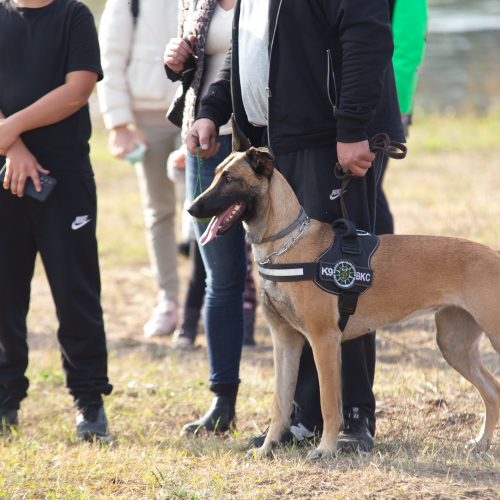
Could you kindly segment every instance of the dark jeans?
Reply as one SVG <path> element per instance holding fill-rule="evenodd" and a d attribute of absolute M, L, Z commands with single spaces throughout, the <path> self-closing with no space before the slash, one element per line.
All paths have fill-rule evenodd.
<path fill-rule="evenodd" d="M 92 399 L 111 392 L 112 388 L 107 378 L 107 353 L 102 311 L 100 303 L 100 279 L 96 236 L 96 196 L 94 179 L 80 180 L 61 180 L 45 203 L 41 203 L 26 197 L 20 199 L 0 189 L 0 212 L 2 219 L 0 246 L 0 350 L 0 403 L 18 408 L 21 400 L 26 397 L 29 382 L 25 374 L 28 362 L 27 328 L 26 321 L 30 300 L 30 285 L 34 270 L 35 258 L 39 251 L 46 272 L 54 301 L 59 322 L 58 336 L 67 386 L 75 399 Z"/>
<path fill-rule="evenodd" d="M 204 301 L 205 291 L 206 274 L 198 243 L 196 240 L 191 240 L 189 254 L 192 260 L 191 272 L 188 284 L 184 306 L 184 314 L 182 324 L 182 336 L 188 338 L 194 342 L 196 337 L 201 310 Z M 252 271 L 252 261 L 251 246 L 247 243 L 247 268 L 245 286 L 243 294 L 244 328 L 244 340 L 253 340 L 253 333 L 257 302 L 256 287 Z"/>
<path fill-rule="evenodd" d="M 210 367 L 210 386 L 215 393 L 220 386 L 237 386 L 239 382 L 239 373 L 243 336 L 243 294 L 246 276 L 246 260 L 245 237 L 243 228 L 240 223 L 228 233 L 200 248 L 207 276 L 204 315 Z M 231 153 L 231 135 L 226 135 L 218 138 L 220 149 L 217 155 L 209 159 L 199 162 L 195 156 L 187 155 L 186 178 L 187 197 L 191 200 L 207 188 L 212 182 L 216 166 Z M 207 223 L 195 222 L 197 240 L 207 227 Z"/>
<path fill-rule="evenodd" d="M 276 157 L 278 168 L 291 185 L 304 209 L 310 217 L 326 222 L 332 222 L 342 216 L 338 194 L 342 184 L 334 175 L 334 166 L 337 160 L 335 146 L 323 148 L 304 150 Z M 369 419 L 373 433 L 375 428 L 375 399 L 372 388 L 374 380 L 375 362 L 375 331 L 356 339 L 343 343 L 341 348 L 342 368 L 342 397 L 344 412 L 349 408 L 358 407 Z M 377 195 L 376 181 L 379 176 L 380 162 L 376 161 L 374 167 L 362 178 L 353 178 L 348 185 L 344 198 L 350 218 L 360 229 L 373 232 L 375 225 L 375 206 Z M 307 343 L 303 350 L 294 400 L 300 412 L 300 420 L 309 428 L 322 428 L 322 419 L 319 392 L 319 383 L 311 348 Z"/>

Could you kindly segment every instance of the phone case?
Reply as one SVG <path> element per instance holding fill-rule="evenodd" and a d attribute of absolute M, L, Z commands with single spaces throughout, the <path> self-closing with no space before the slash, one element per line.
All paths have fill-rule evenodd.
<path fill-rule="evenodd" d="M 54 178 L 44 174 L 39 173 L 40 183 L 41 181 L 42 190 L 39 192 L 36 191 L 34 184 L 31 178 L 27 178 L 24 191 L 25 195 L 42 202 L 46 200 L 54 188 L 57 182 Z M 6 170 L 6 165 L 0 170 L 0 184 L 3 184 L 4 179 Z"/>

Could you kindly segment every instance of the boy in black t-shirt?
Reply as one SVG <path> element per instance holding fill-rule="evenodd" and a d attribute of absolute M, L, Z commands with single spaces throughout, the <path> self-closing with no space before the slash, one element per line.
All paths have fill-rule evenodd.
<path fill-rule="evenodd" d="M 27 396 L 28 380 L 25 375 L 28 359 L 26 318 L 29 306 L 31 282 L 36 254 L 40 252 L 54 299 L 59 325 L 58 333 L 67 385 L 77 407 L 77 438 L 89 440 L 108 438 L 108 427 L 101 396 L 112 391 L 107 374 L 107 353 L 100 297 L 100 281 L 96 235 L 96 191 L 89 157 L 90 119 L 87 101 L 97 80 L 102 78 L 96 30 L 92 15 L 85 5 L 75 0 L 0 0 L 0 155 L 5 156 L 6 170 L 3 187 L 0 191 L 0 211 L 2 224 L 0 228 L 0 292 L 0 435 L 18 422 L 17 415 L 21 400 Z M 26 181 L 30 178 L 38 192 L 41 187 L 39 174 L 49 173 L 58 183 L 45 202 L 24 196 Z"/>

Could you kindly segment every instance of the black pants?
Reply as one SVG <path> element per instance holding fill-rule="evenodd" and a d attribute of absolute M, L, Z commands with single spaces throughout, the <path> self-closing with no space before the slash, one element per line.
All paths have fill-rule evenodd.
<path fill-rule="evenodd" d="M 190 248 L 189 255 L 192 261 L 191 272 L 188 284 L 184 306 L 185 309 L 194 309 L 201 311 L 203 304 L 205 293 L 206 272 L 197 241 L 193 238 L 190 242 Z"/>
<path fill-rule="evenodd" d="M 41 203 L 26 197 L 20 199 L 1 189 L 0 194 L 0 211 L 2 224 L 0 230 L 0 356 L 0 404 L 18 408 L 21 400 L 26 397 L 29 382 L 25 375 L 28 362 L 27 327 L 26 321 L 30 300 L 30 285 L 34 271 L 35 257 L 39 251 L 46 272 L 54 301 L 59 322 L 58 337 L 68 389 L 75 399 L 92 399 L 111 392 L 112 388 L 107 378 L 107 353 L 102 311 L 100 303 L 100 279 L 96 235 L 96 195 L 94 179 L 60 181 L 46 202 Z"/>
<path fill-rule="evenodd" d="M 288 181 L 297 195 L 300 202 L 309 216 L 324 222 L 332 222 L 342 216 L 339 193 L 341 188 L 341 181 L 334 176 L 334 166 L 337 160 L 335 146 L 305 150 L 276 157 L 278 168 Z M 375 430 L 375 398 L 373 392 L 375 364 L 375 331 L 356 339 L 342 343 L 341 351 L 342 367 L 342 397 L 344 412 L 349 408 L 357 407 L 369 418 L 372 434 Z M 377 193 L 377 181 L 380 177 L 381 161 L 378 157 L 373 166 L 364 178 L 353 178 L 348 185 L 344 197 L 350 219 L 361 229 L 372 232 L 375 228 L 375 220 Z M 306 343 L 302 353 L 296 390 L 294 400 L 300 414 L 300 420 L 309 428 L 322 429 L 322 419 L 320 402 L 319 383 L 311 347 Z"/>
<path fill-rule="evenodd" d="M 393 216 L 390 210 L 389 204 L 383 188 L 383 182 L 386 170 L 388 165 L 389 157 L 383 156 L 381 164 L 380 176 L 377 185 L 376 214 L 375 227 L 375 234 L 379 235 L 386 234 L 394 234 L 394 223 Z"/>
<path fill-rule="evenodd" d="M 188 337 L 194 341 L 197 333 L 199 319 L 201 314 L 201 310 L 203 306 L 205 291 L 206 272 L 197 241 L 194 237 L 190 242 L 190 246 L 189 255 L 191 259 L 191 268 L 184 305 L 184 314 L 182 326 L 184 336 Z"/>

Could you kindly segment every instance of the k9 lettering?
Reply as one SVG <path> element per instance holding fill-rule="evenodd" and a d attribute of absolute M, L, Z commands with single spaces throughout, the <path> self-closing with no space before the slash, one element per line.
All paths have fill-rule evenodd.
<path fill-rule="evenodd" d="M 320 268 L 320 277 L 323 279 L 333 279 L 336 274 L 336 270 L 334 266 L 327 265 L 323 264 Z M 363 272 L 355 270 L 354 273 L 354 277 L 356 282 L 371 283 L 371 272 Z"/>

